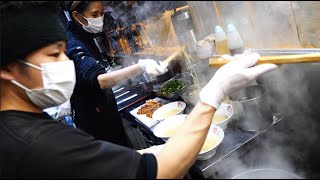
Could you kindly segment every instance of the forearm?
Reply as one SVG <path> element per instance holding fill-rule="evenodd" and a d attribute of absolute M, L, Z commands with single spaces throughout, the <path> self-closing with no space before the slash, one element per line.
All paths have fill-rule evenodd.
<path fill-rule="evenodd" d="M 173 137 L 170 138 L 161 152 L 157 155 L 158 169 L 157 178 L 182 178 L 195 161 L 203 145 L 207 135 L 209 129 L 211 124 L 212 118 L 215 112 L 214 108 L 203 103 L 199 102 L 195 107 L 188 117 L 186 121 Z"/>
<path fill-rule="evenodd" d="M 142 71 L 139 65 L 137 64 L 130 66 L 113 72 L 102 74 L 97 77 L 101 89 L 111 88 L 112 87 L 123 80 L 127 79 L 133 76 L 135 76 L 141 73 Z"/>

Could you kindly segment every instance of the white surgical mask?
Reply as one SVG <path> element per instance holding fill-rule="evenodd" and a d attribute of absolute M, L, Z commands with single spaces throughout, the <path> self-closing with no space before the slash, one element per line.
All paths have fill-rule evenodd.
<path fill-rule="evenodd" d="M 41 71 L 43 83 L 43 88 L 37 89 L 29 89 L 21 84 L 14 80 L 10 81 L 14 84 L 18 86 L 26 91 L 26 93 L 33 103 L 42 109 L 46 109 L 47 108 L 56 106 L 61 104 L 69 100 L 73 92 L 76 81 L 75 69 L 74 64 L 72 60 L 58 62 L 48 63 L 41 64 L 41 68 L 32 64 L 19 60 L 22 63 Z"/>
<path fill-rule="evenodd" d="M 103 24 L 104 16 L 103 16 L 96 18 L 87 18 L 83 16 L 83 15 L 79 13 L 82 17 L 86 19 L 88 23 L 88 26 L 86 26 L 80 22 L 79 22 L 82 26 L 84 30 L 90 33 L 95 33 L 102 32 L 103 28 Z"/>

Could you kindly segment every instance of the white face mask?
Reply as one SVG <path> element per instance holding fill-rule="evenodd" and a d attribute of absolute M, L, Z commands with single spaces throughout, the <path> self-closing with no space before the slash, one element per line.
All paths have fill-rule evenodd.
<path fill-rule="evenodd" d="M 88 23 L 88 26 L 86 26 L 80 22 L 79 22 L 82 26 L 84 30 L 90 33 L 95 33 L 102 32 L 103 28 L 103 24 L 104 16 L 103 16 L 96 18 L 87 18 L 83 16 L 83 15 L 79 13 L 82 17 L 86 19 Z"/>
<path fill-rule="evenodd" d="M 42 109 L 46 109 L 47 108 L 56 106 L 61 104 L 69 100 L 73 92 L 76 81 L 75 69 L 74 64 L 72 60 L 58 62 L 48 63 L 41 64 L 41 68 L 32 64 L 19 60 L 22 63 L 41 71 L 42 75 L 43 84 L 43 88 L 37 89 L 29 89 L 21 84 L 14 80 L 10 81 L 14 84 L 18 86 L 26 91 L 26 93 L 33 103 Z"/>

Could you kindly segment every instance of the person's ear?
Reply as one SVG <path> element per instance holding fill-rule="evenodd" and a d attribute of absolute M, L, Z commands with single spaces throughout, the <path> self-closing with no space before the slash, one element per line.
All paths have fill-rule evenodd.
<path fill-rule="evenodd" d="M 77 11 L 73 11 L 72 14 L 73 19 L 77 21 L 78 23 L 83 24 L 85 24 L 81 21 L 81 17 L 79 16 L 81 16 Z"/>
<path fill-rule="evenodd" d="M 6 68 L 1 68 L 0 71 L 0 77 L 1 79 L 11 81 L 9 80 L 14 80 L 14 76 L 13 75 L 8 68 L 4 67 Z"/>
<path fill-rule="evenodd" d="M 76 11 L 72 11 L 72 15 L 73 19 L 76 19 L 74 20 L 79 21 L 78 15 Z"/>

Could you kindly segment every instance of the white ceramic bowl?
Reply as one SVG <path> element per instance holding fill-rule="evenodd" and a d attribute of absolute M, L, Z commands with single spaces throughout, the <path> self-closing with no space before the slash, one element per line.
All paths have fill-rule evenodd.
<path fill-rule="evenodd" d="M 185 121 L 188 116 L 189 115 L 183 114 L 179 114 L 181 115 L 176 115 L 166 119 L 158 124 L 153 131 L 154 135 L 167 141 L 170 137 L 174 135 L 175 133 Z M 209 129 L 207 137 L 211 137 L 215 138 L 216 143 L 215 141 L 214 145 L 205 151 L 200 152 L 198 155 L 197 160 L 205 160 L 209 159 L 213 156 L 214 156 L 218 147 L 221 143 L 224 137 L 224 131 L 220 127 L 215 125 L 211 125 L 210 129 Z M 169 136 L 168 131 L 172 131 L 171 132 Z"/>
<path fill-rule="evenodd" d="M 184 110 L 186 107 L 186 103 L 182 101 L 175 101 L 177 102 L 172 102 L 165 105 L 156 110 L 153 114 L 152 119 L 157 120 L 163 120 L 179 114 L 182 114 Z"/>
<path fill-rule="evenodd" d="M 207 138 L 211 136 L 212 137 L 216 139 L 216 142 L 212 147 L 205 151 L 199 153 L 197 160 L 205 160 L 209 159 L 215 155 L 217 149 L 221 143 L 224 138 L 224 133 L 223 129 L 218 126 L 214 125 L 211 125 L 211 126 L 208 133 Z"/>
<path fill-rule="evenodd" d="M 219 123 L 212 122 L 212 124 L 216 125 L 222 128 L 223 129 L 224 129 L 228 126 L 227 125 L 231 119 L 234 113 L 233 108 L 232 110 L 232 105 L 230 104 L 222 103 L 218 109 L 215 113 L 215 116 L 213 118 L 216 116 L 226 116 L 227 118 L 222 121 L 218 122 Z"/>
<path fill-rule="evenodd" d="M 165 140 L 167 140 L 169 139 L 171 135 L 168 135 L 168 131 L 170 131 L 172 132 L 172 135 L 175 133 L 171 131 L 176 131 L 178 128 L 179 130 L 179 126 L 181 126 L 187 117 L 189 115 L 183 114 L 179 114 L 181 115 L 176 115 L 166 119 L 158 124 L 156 126 L 153 132 L 155 136 L 156 136 Z"/>

